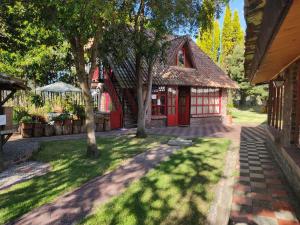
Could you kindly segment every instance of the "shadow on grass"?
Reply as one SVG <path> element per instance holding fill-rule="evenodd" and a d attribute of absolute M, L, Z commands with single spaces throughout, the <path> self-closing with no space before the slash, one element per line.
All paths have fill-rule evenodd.
<path fill-rule="evenodd" d="M 159 141 L 166 139 L 162 137 L 150 137 L 145 140 L 138 140 L 132 137 L 124 137 L 107 138 L 99 138 L 98 141 L 101 154 L 100 158 L 96 159 L 90 159 L 85 156 L 86 143 L 85 140 L 47 142 L 43 143 L 41 151 L 33 157 L 37 160 L 51 163 L 52 169 L 48 174 L 38 177 L 16 185 L 6 190 L 0 192 L 0 224 L 2 224 L 24 214 L 32 209 L 52 201 L 60 195 L 81 185 L 87 181 L 108 171 L 115 169 L 122 161 L 147 150 L 155 145 L 159 145 Z"/>
<path fill-rule="evenodd" d="M 113 199 L 108 203 L 97 210 L 94 214 L 82 221 L 83 224 L 99 224 L 106 225 L 121 224 L 125 225 L 162 224 L 204 224 L 210 203 L 213 197 L 212 188 L 218 182 L 222 175 L 224 157 L 230 141 L 222 139 L 197 139 L 195 146 L 190 147 L 180 150 L 171 156 L 169 160 L 162 163 L 139 181 L 133 184 L 121 195 Z"/>

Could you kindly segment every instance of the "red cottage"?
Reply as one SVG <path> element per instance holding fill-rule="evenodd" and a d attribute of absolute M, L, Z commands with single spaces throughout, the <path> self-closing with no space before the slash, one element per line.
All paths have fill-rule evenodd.
<path fill-rule="evenodd" d="M 227 95 L 227 89 L 238 89 L 238 85 L 233 81 L 202 51 L 190 37 L 187 36 L 171 37 L 170 42 L 167 52 L 167 59 L 165 63 L 157 66 L 153 80 L 153 85 L 151 99 L 151 106 L 148 111 L 147 116 L 147 127 L 174 126 L 187 126 L 198 125 L 207 121 L 212 121 L 225 122 L 226 115 Z M 137 114 L 136 87 L 135 88 L 136 80 L 134 73 L 134 59 L 132 54 L 122 63 L 118 63 L 112 59 L 108 60 L 111 68 L 110 72 L 102 74 L 98 77 L 93 78 L 93 82 L 99 82 L 104 81 L 104 88 L 105 92 L 102 96 L 101 107 L 101 111 L 109 111 L 111 114 L 111 128 L 132 127 L 136 126 Z M 94 88 L 98 83 L 93 84 Z"/>

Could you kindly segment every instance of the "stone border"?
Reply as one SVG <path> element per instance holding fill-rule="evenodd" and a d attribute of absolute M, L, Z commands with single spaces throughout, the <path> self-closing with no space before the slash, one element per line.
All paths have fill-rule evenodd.
<path fill-rule="evenodd" d="M 230 214 L 233 194 L 233 187 L 235 178 L 234 174 L 238 160 L 239 152 L 239 145 L 236 141 L 232 141 L 227 152 L 225 162 L 223 173 L 222 177 L 214 191 L 215 195 L 214 199 L 211 205 L 207 218 L 206 225 L 227 225 L 229 221 Z"/>

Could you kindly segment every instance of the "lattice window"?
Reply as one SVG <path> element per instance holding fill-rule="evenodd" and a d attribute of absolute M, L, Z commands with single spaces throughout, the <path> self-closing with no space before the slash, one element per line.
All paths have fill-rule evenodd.
<path fill-rule="evenodd" d="M 151 95 L 152 101 L 152 115 L 158 115 L 156 116 L 162 115 L 166 115 L 166 87 L 164 86 L 153 86 L 152 91 L 152 97 Z"/>

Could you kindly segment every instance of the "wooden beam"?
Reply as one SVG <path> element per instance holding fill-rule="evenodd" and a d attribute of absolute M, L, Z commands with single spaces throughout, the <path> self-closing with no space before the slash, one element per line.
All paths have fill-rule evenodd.
<path fill-rule="evenodd" d="M 12 96 L 13 98 L 14 93 L 15 95 L 16 90 L 15 89 L 13 90 L 1 101 L 0 106 L 2 107 Z"/>

